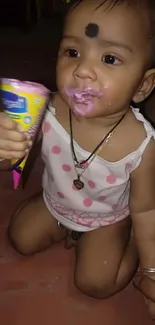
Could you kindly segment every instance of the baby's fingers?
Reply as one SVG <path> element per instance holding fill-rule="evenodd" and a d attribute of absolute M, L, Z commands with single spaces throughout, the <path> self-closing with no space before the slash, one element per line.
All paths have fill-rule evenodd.
<path fill-rule="evenodd" d="M 154 321 L 155 318 L 155 303 L 150 300 L 147 300 L 146 303 L 150 316 Z"/>
<path fill-rule="evenodd" d="M 7 151 L 0 149 L 0 159 L 6 159 L 8 160 L 13 159 L 17 159 L 17 160 L 22 158 L 29 152 L 28 150 L 22 151 L 17 152 L 19 151 Z"/>
<path fill-rule="evenodd" d="M 9 131 L 9 130 L 11 131 L 15 130 L 21 132 L 25 132 L 21 125 L 17 122 L 9 117 L 6 113 L 0 113 L 0 128 L 2 128 Z"/>
<path fill-rule="evenodd" d="M 133 282 L 134 286 L 148 299 L 155 303 L 155 280 L 149 278 L 145 275 L 139 274 L 137 274 Z"/>
<path fill-rule="evenodd" d="M 23 157 L 28 153 L 30 149 L 30 145 L 28 141 L 20 142 L 13 142 L 9 140 L 6 140 L 0 139 L 0 158 L 3 159 L 19 159 Z"/>
<path fill-rule="evenodd" d="M 26 132 L 20 132 L 16 130 L 8 130 L 1 127 L 0 128 L 0 139 L 10 140 L 16 142 L 21 142 L 25 140 L 30 140 L 30 135 L 25 133 Z"/>
<path fill-rule="evenodd" d="M 0 113 L 0 127 L 4 127 L 2 128 L 9 130 L 13 130 L 17 129 L 18 125 L 17 122 L 16 122 L 9 117 L 6 113 Z"/>

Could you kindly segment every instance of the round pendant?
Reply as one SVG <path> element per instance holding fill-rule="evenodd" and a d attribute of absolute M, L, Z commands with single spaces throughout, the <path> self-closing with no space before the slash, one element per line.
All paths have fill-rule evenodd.
<path fill-rule="evenodd" d="M 79 179 L 77 179 L 73 181 L 73 183 L 77 190 L 80 190 L 84 188 L 84 183 Z"/>

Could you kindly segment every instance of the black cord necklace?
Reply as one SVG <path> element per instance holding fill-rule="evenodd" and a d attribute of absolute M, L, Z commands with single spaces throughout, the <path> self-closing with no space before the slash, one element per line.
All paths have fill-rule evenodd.
<path fill-rule="evenodd" d="M 95 148 L 92 153 L 88 156 L 88 158 L 80 162 L 77 158 L 74 147 L 73 133 L 72 120 L 72 113 L 70 109 L 69 111 L 69 118 L 70 134 L 70 138 L 71 150 L 75 167 L 75 169 L 77 168 L 86 169 L 85 164 L 91 160 L 98 150 L 102 145 L 108 138 L 122 121 L 124 118 L 126 114 L 126 112 L 120 119 L 105 136 Z M 80 178 L 83 173 L 79 174 L 77 172 L 77 179 L 72 181 L 74 182 L 73 183 L 76 188 L 76 189 L 80 190 L 84 187 L 84 183 L 82 182 Z"/>

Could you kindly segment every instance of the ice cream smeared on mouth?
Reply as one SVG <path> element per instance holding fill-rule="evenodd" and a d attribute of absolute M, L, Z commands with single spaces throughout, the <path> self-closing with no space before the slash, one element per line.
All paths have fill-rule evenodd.
<path fill-rule="evenodd" d="M 83 89 L 75 88 L 65 89 L 65 92 L 71 100 L 72 98 L 75 103 L 74 106 L 74 113 L 77 115 L 85 116 L 87 113 L 91 112 L 94 108 L 95 103 L 96 99 L 100 97 L 102 95 L 99 91 L 95 90 L 91 87 L 87 87 L 89 88 Z"/>

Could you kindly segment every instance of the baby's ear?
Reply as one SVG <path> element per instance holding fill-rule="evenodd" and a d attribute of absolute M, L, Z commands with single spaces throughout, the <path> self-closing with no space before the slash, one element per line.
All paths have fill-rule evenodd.
<path fill-rule="evenodd" d="M 149 69 L 145 74 L 141 84 L 138 90 L 134 96 L 133 99 L 134 102 L 136 103 L 140 102 L 139 103 L 146 99 L 151 93 L 155 87 L 155 69 Z"/>

